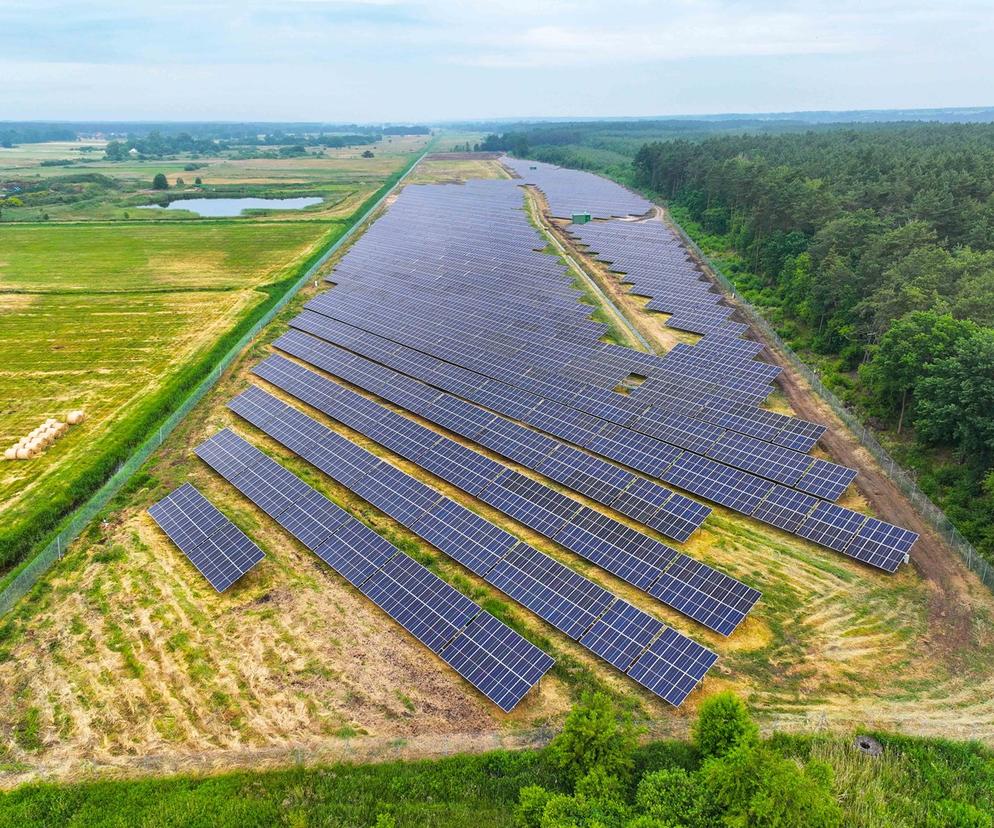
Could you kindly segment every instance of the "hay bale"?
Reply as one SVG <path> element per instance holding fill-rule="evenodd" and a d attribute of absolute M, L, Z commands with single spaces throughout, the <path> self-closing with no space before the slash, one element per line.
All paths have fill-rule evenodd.
<path fill-rule="evenodd" d="M 81 424 L 85 418 L 85 414 L 83 410 L 74 410 L 69 412 L 66 419 L 70 425 L 74 425 Z"/>
<path fill-rule="evenodd" d="M 4 452 L 4 460 L 15 460 L 16 458 L 17 449 L 14 447 L 9 447 Z"/>
<path fill-rule="evenodd" d="M 15 455 L 16 459 L 21 460 L 27 460 L 33 458 L 33 453 L 27 448 L 22 447 L 17 450 Z"/>

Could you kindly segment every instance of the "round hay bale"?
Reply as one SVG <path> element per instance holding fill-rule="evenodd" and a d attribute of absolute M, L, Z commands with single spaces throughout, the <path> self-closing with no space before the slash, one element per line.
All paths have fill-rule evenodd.
<path fill-rule="evenodd" d="M 32 458 L 33 454 L 30 449 L 22 447 L 17 450 L 15 455 L 17 460 L 27 460 Z"/>
<path fill-rule="evenodd" d="M 4 452 L 4 460 L 16 460 L 17 449 L 13 447 L 9 447 Z"/>
<path fill-rule="evenodd" d="M 76 425 L 82 423 L 85 418 L 85 414 L 83 410 L 73 410 L 68 413 L 67 418 L 67 422 L 71 425 Z"/>

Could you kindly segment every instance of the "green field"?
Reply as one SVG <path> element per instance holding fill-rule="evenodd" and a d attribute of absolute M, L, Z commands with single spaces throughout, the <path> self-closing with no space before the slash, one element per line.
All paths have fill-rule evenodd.
<path fill-rule="evenodd" d="M 25 558 L 69 510 L 85 499 L 176 405 L 245 329 L 295 281 L 306 265 L 346 231 L 354 214 L 388 178 L 410 161 L 423 143 L 403 142 L 374 159 L 356 159 L 343 155 L 262 161 L 328 199 L 308 214 L 287 212 L 222 220 L 198 219 L 185 211 L 159 222 L 154 211 L 138 211 L 144 220 L 94 221 L 100 216 L 124 217 L 120 199 L 148 198 L 135 191 L 134 162 L 112 165 L 117 188 L 86 187 L 82 200 L 41 208 L 52 214 L 49 221 L 23 222 L 26 206 L 4 211 L 0 234 L 0 450 L 7 448 L 50 417 L 64 419 L 68 409 L 84 409 L 87 419 L 35 459 L 0 464 L 0 570 Z M 253 195 L 284 195 L 286 184 L 265 184 L 261 169 L 243 169 L 235 162 L 214 159 L 232 186 Z M 37 166 L 49 145 L 0 154 L 0 180 L 50 172 Z"/>

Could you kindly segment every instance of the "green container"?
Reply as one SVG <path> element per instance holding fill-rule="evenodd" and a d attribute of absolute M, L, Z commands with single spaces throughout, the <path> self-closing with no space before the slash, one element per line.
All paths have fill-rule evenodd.
<path fill-rule="evenodd" d="M 572 224 L 583 224 L 587 223 L 591 221 L 591 215 L 588 213 L 573 213 L 572 216 Z"/>

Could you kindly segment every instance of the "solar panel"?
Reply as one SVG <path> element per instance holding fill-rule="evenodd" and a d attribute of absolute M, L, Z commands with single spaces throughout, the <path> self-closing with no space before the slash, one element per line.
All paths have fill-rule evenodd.
<path fill-rule="evenodd" d="M 554 537 L 555 541 L 609 572 L 642 589 L 647 589 L 659 576 L 677 553 L 666 545 L 613 520 L 589 507 L 583 507 Z"/>
<path fill-rule="evenodd" d="M 402 552 L 393 556 L 359 588 L 362 592 L 434 652 L 439 653 L 480 610 L 476 604 L 422 565 Z"/>
<path fill-rule="evenodd" d="M 819 501 L 812 513 L 806 518 L 797 531 L 798 536 L 808 539 L 842 553 L 866 520 L 866 516 L 849 509 L 823 501 Z"/>
<path fill-rule="evenodd" d="M 810 468 L 795 484 L 798 489 L 818 496 L 828 500 L 835 500 L 841 496 L 858 474 L 855 470 L 818 458 L 813 461 Z"/>
<path fill-rule="evenodd" d="M 816 497 L 783 486 L 777 485 L 772 488 L 753 513 L 753 517 L 791 533 L 796 533 L 798 528 L 818 502 Z"/>
<path fill-rule="evenodd" d="M 908 558 L 911 548 L 918 538 L 918 534 L 871 517 L 867 519 L 857 534 L 844 550 L 845 554 L 860 561 L 880 568 L 891 573 Z"/>
<path fill-rule="evenodd" d="M 522 544 L 511 551 L 486 577 L 487 581 L 572 638 L 579 639 L 614 599 L 612 594 L 550 557 Z"/>
<path fill-rule="evenodd" d="M 185 483 L 149 508 L 149 514 L 192 563 L 218 592 L 223 592 L 264 557 L 263 551 L 217 509 L 191 484 Z"/>
<path fill-rule="evenodd" d="M 215 468 L 225 468 L 232 483 L 246 478 L 248 471 L 239 471 L 225 459 L 229 456 L 239 456 L 245 469 L 257 472 L 260 488 L 269 487 L 294 497 L 293 507 L 284 514 L 281 523 L 341 575 L 361 591 L 504 710 L 510 710 L 553 664 L 552 659 L 420 564 L 294 476 L 231 431 L 225 430 L 198 447 L 197 454 L 219 463 Z M 313 518 L 311 526 L 305 522 L 308 515 Z"/>
<path fill-rule="evenodd" d="M 620 670 L 626 671 L 631 665 L 645 650 L 657 634 L 666 626 L 632 605 L 622 600 L 618 600 L 599 618 L 581 640 L 582 644 Z"/>
<path fill-rule="evenodd" d="M 679 706 L 704 676 L 717 659 L 716 654 L 670 628 L 666 629 L 633 664 L 628 671 L 629 676 L 675 706 Z"/>
<path fill-rule="evenodd" d="M 442 652 L 442 658 L 460 674 L 506 712 L 512 710 L 522 698 L 554 664 L 554 660 L 487 612 L 483 610 L 468 625 Z"/>
<path fill-rule="evenodd" d="M 453 501 L 445 499 L 432 508 L 416 525 L 415 530 L 420 537 L 439 548 L 475 574 L 483 576 L 514 546 L 519 542 L 517 538 Z"/>
<path fill-rule="evenodd" d="M 761 596 L 759 592 L 701 562 L 680 553 L 649 591 L 653 596 L 709 628 L 727 636 L 743 621 Z"/>

